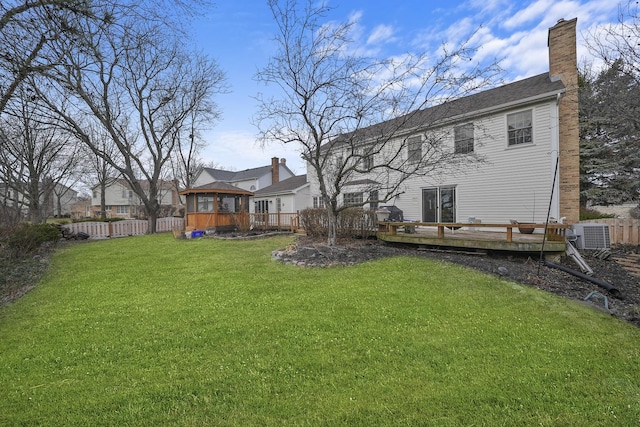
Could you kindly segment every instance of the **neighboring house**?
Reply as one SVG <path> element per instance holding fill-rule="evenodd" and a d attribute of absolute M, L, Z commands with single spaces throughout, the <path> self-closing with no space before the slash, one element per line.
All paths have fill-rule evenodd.
<path fill-rule="evenodd" d="M 310 185 L 307 180 L 307 175 L 299 175 L 283 180 L 255 192 L 253 196 L 253 212 L 258 213 L 277 213 L 281 212 L 290 213 L 294 213 L 309 207 L 310 197 Z"/>
<path fill-rule="evenodd" d="M 80 197 L 76 203 L 71 206 L 71 219 L 81 219 L 90 218 L 93 216 L 92 199 L 84 197 Z"/>
<path fill-rule="evenodd" d="M 485 161 L 465 170 L 455 173 L 413 178 L 407 181 L 400 196 L 383 204 L 394 205 L 403 210 L 405 220 L 432 222 L 466 222 L 473 218 L 484 223 L 506 223 L 510 220 L 544 222 L 550 206 L 550 216 L 559 219 L 564 217 L 570 223 L 579 222 L 579 157 L 576 40 L 576 19 L 567 21 L 561 20 L 549 30 L 548 40 L 550 72 L 485 91 L 438 106 L 416 112 L 408 124 L 397 132 L 397 141 L 408 140 L 410 150 L 423 150 L 423 136 L 432 132 L 445 132 L 447 145 L 459 155 L 476 155 Z M 362 175 L 342 190 L 343 203 L 356 203 L 369 199 L 377 199 L 377 191 L 372 184 L 372 176 Z M 314 204 L 318 204 L 320 193 L 317 178 L 309 171 L 310 191 Z M 430 126 L 434 115 L 439 118 L 438 127 Z M 374 159 L 374 163 L 380 164 L 382 159 Z M 407 150 L 407 159 L 414 155 Z M 376 183 L 382 190 L 384 183 Z M 337 149 L 334 155 L 341 156 Z"/>
<path fill-rule="evenodd" d="M 286 159 L 280 159 L 273 157 L 270 165 L 239 171 L 229 171 L 221 169 L 209 168 L 201 168 L 197 174 L 191 188 L 197 187 L 215 182 L 224 182 L 244 190 L 255 192 L 261 189 L 292 177 L 294 176 L 293 172 L 286 166 Z"/>
<path fill-rule="evenodd" d="M 114 178 L 110 178 L 105 190 L 105 211 L 108 218 L 114 217 L 125 218 L 146 218 L 146 210 L 140 199 L 135 193 L 124 179 Z M 161 212 L 160 216 L 173 216 L 181 207 L 179 196 L 174 182 L 168 181 L 160 181 L 158 185 L 159 189 L 159 202 L 161 206 Z M 101 200 L 100 185 L 92 187 L 91 211 L 92 210 L 91 216 L 97 217 L 101 217 Z M 149 187 L 148 181 L 140 181 L 144 189 Z"/>
<path fill-rule="evenodd" d="M 67 217 L 71 215 L 72 209 L 72 205 L 77 202 L 78 192 L 67 186 L 57 183 L 53 187 L 47 194 L 40 194 L 40 200 L 42 212 L 41 216 L 44 218 L 53 217 Z M 27 216 L 29 211 L 29 202 L 26 196 L 27 191 L 21 191 L 15 186 L 8 186 L 4 184 L 0 184 L 0 204 L 4 207 L 14 209 L 20 211 L 22 215 Z M 44 192 L 45 184 L 40 184 L 40 191 Z"/>

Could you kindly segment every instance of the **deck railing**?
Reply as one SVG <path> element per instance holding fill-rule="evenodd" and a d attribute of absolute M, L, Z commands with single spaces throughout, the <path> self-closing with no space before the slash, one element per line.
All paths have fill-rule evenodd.
<path fill-rule="evenodd" d="M 415 227 L 433 227 L 437 228 L 437 237 L 444 240 L 445 234 L 445 229 L 449 229 L 454 230 L 464 228 L 468 230 L 483 229 L 489 229 L 485 231 L 506 231 L 506 242 L 513 242 L 513 229 L 515 228 L 524 234 L 532 234 L 535 230 L 547 231 L 547 239 L 554 241 L 564 241 L 568 225 L 555 223 L 549 224 L 515 224 L 511 223 L 507 224 L 473 223 L 474 224 L 464 223 L 438 223 L 416 222 L 378 222 L 381 231 L 386 230 L 389 234 L 393 235 L 398 232 L 398 228 L 402 227 L 406 233 L 410 233 L 415 232 Z"/>
<path fill-rule="evenodd" d="M 300 229 L 300 221 L 298 213 L 288 213 L 281 212 L 277 213 L 250 213 L 250 224 L 253 229 L 264 230 L 285 230 L 296 231 Z"/>

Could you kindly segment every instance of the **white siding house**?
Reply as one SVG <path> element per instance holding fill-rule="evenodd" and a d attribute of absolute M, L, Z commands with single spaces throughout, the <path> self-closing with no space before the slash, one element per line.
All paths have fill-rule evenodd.
<path fill-rule="evenodd" d="M 294 176 L 293 172 L 287 167 L 285 159 L 280 159 L 273 157 L 270 165 L 238 171 L 229 171 L 221 169 L 211 168 L 202 168 L 198 172 L 192 186 L 194 188 L 215 182 L 224 182 L 244 190 L 254 192 Z"/>
<path fill-rule="evenodd" d="M 307 181 L 307 175 L 301 175 L 289 178 L 255 192 L 253 198 L 253 203 L 252 212 L 259 213 L 276 213 L 281 212 L 290 213 L 294 213 L 309 207 L 310 197 L 310 193 L 309 189 L 310 185 Z"/>
<path fill-rule="evenodd" d="M 107 217 L 130 218 L 141 218 L 145 217 L 145 209 L 140 199 L 125 180 L 116 178 L 111 178 L 105 189 L 105 209 Z M 168 181 L 162 181 L 158 183 L 158 201 L 164 211 L 160 215 L 165 216 L 173 215 L 180 207 L 180 202 L 175 184 Z M 93 187 L 91 203 L 93 214 L 95 216 L 101 216 L 101 196 L 100 185 Z M 148 188 L 148 182 L 140 181 L 143 188 Z"/>
<path fill-rule="evenodd" d="M 406 149 L 405 160 L 425 149 L 424 139 L 436 133 L 443 147 L 458 156 L 472 156 L 479 160 L 464 169 L 457 169 L 409 178 L 393 200 L 380 201 L 380 204 L 394 205 L 403 210 L 405 220 L 429 222 L 468 222 L 471 218 L 486 223 L 507 223 L 513 219 L 522 222 L 545 222 L 549 208 L 550 216 L 558 220 L 564 217 L 571 223 L 579 220 L 579 151 L 576 91 L 577 71 L 575 52 L 575 19 L 568 21 L 561 20 L 549 32 L 550 72 L 538 75 L 414 113 L 410 121 L 394 134 L 397 141 L 417 141 Z M 381 177 L 370 174 L 357 177 L 342 189 L 342 204 L 372 200 L 371 207 L 376 208 L 377 186 L 383 191 L 385 185 Z M 317 201 L 320 195 L 318 179 L 308 167 L 311 198 Z M 373 164 L 379 164 L 387 161 L 383 153 L 374 154 Z M 382 123 L 363 130 L 365 134 L 376 134 L 375 126 L 386 126 Z M 331 154 L 339 157 L 343 155 L 335 145 Z"/>

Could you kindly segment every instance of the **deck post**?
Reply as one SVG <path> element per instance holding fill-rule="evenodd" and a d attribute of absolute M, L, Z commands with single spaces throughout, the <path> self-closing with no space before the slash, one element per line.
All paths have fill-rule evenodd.
<path fill-rule="evenodd" d="M 512 227 L 507 227 L 507 233 L 506 238 L 507 242 L 512 242 Z"/>
<path fill-rule="evenodd" d="M 443 239 L 444 237 L 444 226 L 442 225 L 438 225 L 437 230 L 438 230 L 438 234 L 437 235 L 439 239 Z"/>

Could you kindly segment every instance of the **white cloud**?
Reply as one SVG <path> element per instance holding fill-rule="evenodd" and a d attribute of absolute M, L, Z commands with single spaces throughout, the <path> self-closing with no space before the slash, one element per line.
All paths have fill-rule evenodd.
<path fill-rule="evenodd" d="M 556 2 L 552 0 L 539 0 L 532 3 L 527 7 L 514 14 L 511 18 L 504 21 L 502 26 L 505 28 L 511 30 L 519 28 L 526 24 L 533 22 L 538 23 L 542 20 L 546 20 L 549 15 L 549 10 Z"/>
<path fill-rule="evenodd" d="M 388 25 L 381 24 L 374 28 L 367 40 L 368 45 L 380 43 L 388 43 L 394 41 L 394 30 L 392 26 Z"/>

